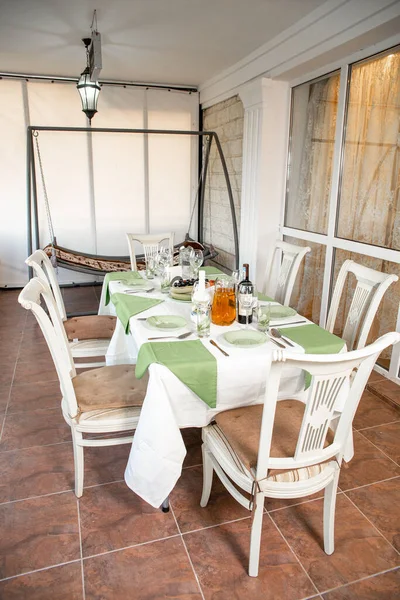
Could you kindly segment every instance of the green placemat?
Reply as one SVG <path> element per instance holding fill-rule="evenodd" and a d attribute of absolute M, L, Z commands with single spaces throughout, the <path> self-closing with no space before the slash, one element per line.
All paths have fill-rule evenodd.
<path fill-rule="evenodd" d="M 107 286 L 106 287 L 105 305 L 108 305 L 110 300 L 109 285 L 110 281 L 121 281 L 127 285 L 140 283 L 140 281 L 143 282 L 144 287 L 147 283 L 141 276 L 137 271 L 127 271 L 125 272 L 117 272 L 107 273 L 105 276 L 103 285 Z"/>
<path fill-rule="evenodd" d="M 151 363 L 156 363 L 164 365 L 172 371 L 179 379 L 211 408 L 216 408 L 217 388 L 217 362 L 215 358 L 204 346 L 199 339 L 192 341 L 166 342 L 153 342 L 143 344 L 139 351 L 135 372 L 137 378 L 141 378 Z"/>
<path fill-rule="evenodd" d="M 297 327 L 286 327 L 278 330 L 289 339 L 303 347 L 307 354 L 335 354 L 340 352 L 345 345 L 345 341 L 315 324 L 308 324 Z M 311 375 L 305 371 L 305 389 L 309 388 L 311 381 Z"/>
<path fill-rule="evenodd" d="M 129 319 L 133 316 L 150 308 L 164 301 L 159 299 L 147 298 L 138 295 L 132 296 L 121 293 L 116 293 L 111 295 L 111 301 L 115 307 L 117 315 L 124 327 L 125 333 L 129 333 Z"/>
<path fill-rule="evenodd" d="M 200 268 L 199 270 L 201 270 L 205 271 L 206 275 L 211 274 L 225 274 L 221 270 L 215 267 L 211 266 L 205 266 Z"/>
<path fill-rule="evenodd" d="M 274 302 L 274 299 L 260 292 L 257 292 L 257 296 L 258 300 L 262 301 L 273 302 Z"/>

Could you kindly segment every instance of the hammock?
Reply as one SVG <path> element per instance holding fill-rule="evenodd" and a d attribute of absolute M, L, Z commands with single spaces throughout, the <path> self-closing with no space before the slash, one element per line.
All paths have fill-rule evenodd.
<path fill-rule="evenodd" d="M 126 256 L 100 256 L 76 251 L 58 245 L 53 226 L 38 139 L 40 128 L 28 127 L 28 135 L 31 131 L 36 143 L 36 150 L 40 171 L 45 206 L 51 242 L 43 249 L 51 260 L 54 267 L 58 266 L 76 271 L 93 275 L 102 275 L 115 271 L 127 271 L 131 270 L 130 258 Z M 224 170 L 230 200 L 235 240 L 236 260 L 238 264 L 237 231 L 236 219 L 234 211 L 232 191 L 224 157 L 217 135 L 213 132 L 184 132 L 159 131 L 155 133 L 187 133 L 207 136 L 205 154 L 189 224 L 188 231 L 190 230 L 200 190 L 204 193 L 204 185 L 212 139 L 215 138 L 218 150 Z M 185 241 L 174 246 L 174 264 L 178 264 L 179 258 L 179 247 L 188 246 L 201 249 L 205 260 L 214 259 L 218 254 L 212 244 L 202 244 L 191 239 L 187 232 Z M 145 268 L 144 255 L 138 255 L 137 260 L 137 266 L 139 270 Z M 34 199 L 36 220 L 37 220 L 37 199 L 35 187 Z M 34 171 L 33 144 L 32 145 L 31 167 Z M 28 229 L 28 236 L 32 239 L 32 231 Z M 136 133 L 141 130 L 128 130 Z M 33 176 L 34 186 L 37 179 Z M 73 131 L 72 127 L 67 129 Z M 36 227 L 38 232 L 38 223 Z"/>
<path fill-rule="evenodd" d="M 54 244 L 49 244 L 43 249 L 52 261 L 57 266 L 93 275 L 104 275 L 107 273 L 117 271 L 131 271 L 131 264 L 129 256 L 115 257 L 117 256 L 99 256 L 77 252 Z M 214 249 L 212 245 L 208 247 L 187 238 L 182 244 L 178 244 L 174 246 L 174 264 L 178 264 L 179 260 L 179 248 L 183 246 L 189 246 L 203 250 L 204 260 L 215 258 L 218 254 Z M 144 255 L 137 255 L 136 260 L 138 270 L 145 270 L 145 265 Z"/>

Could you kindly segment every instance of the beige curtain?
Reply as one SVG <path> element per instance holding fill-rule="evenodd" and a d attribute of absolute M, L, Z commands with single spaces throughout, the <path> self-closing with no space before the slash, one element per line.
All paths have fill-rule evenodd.
<path fill-rule="evenodd" d="M 348 239 L 400 250 L 400 172 L 399 151 L 400 129 L 400 53 L 395 53 L 353 67 L 351 75 L 342 178 L 338 224 L 338 236 Z M 384 298 L 371 331 L 370 341 L 395 328 L 399 303 L 400 283 L 391 285 Z M 357 254 L 336 251 L 335 270 L 335 281 L 340 266 L 346 258 L 352 258 L 357 262 L 383 272 L 399 274 L 399 265 Z M 339 317 L 339 332 L 350 304 L 355 283 L 349 280 L 342 302 Z M 388 362 L 389 352 L 380 358 L 383 364 Z"/>
<path fill-rule="evenodd" d="M 309 85 L 309 95 L 306 118 L 307 124 L 300 156 L 293 156 L 292 170 L 299 168 L 298 186 L 296 190 L 290 190 L 286 220 L 287 225 L 314 232 L 327 233 L 329 204 L 332 176 L 332 168 L 339 87 L 339 75 L 335 75 Z M 311 246 L 311 253 L 307 254 L 298 275 L 291 302 L 300 313 L 319 323 L 325 255 L 325 249 L 322 245 L 290 240 L 297 244 Z"/>
<path fill-rule="evenodd" d="M 400 162 L 399 151 L 400 129 L 400 52 L 372 60 L 352 67 L 345 134 L 344 157 L 341 182 L 337 235 L 343 238 L 400 250 Z M 291 170 L 290 181 L 296 180 L 297 190 L 289 190 L 286 219 L 286 225 L 326 234 L 330 191 L 339 79 L 337 75 L 309 85 L 305 136 L 299 159 L 294 155 L 292 169 L 299 165 L 297 179 Z M 321 246 L 294 240 L 299 244 L 312 246 L 312 252 L 307 256 L 297 281 L 293 302 L 300 312 L 318 322 L 319 315 L 325 253 Z M 371 332 L 370 341 L 395 327 L 399 303 L 400 282 L 391 286 L 385 296 Z M 341 265 L 347 257 L 359 263 L 384 272 L 400 274 L 399 265 L 357 254 L 336 250 L 334 268 L 334 283 Z M 340 334 L 351 300 L 355 284 L 350 279 L 342 297 L 337 330 Z M 389 353 L 380 358 L 382 363 L 387 365 Z M 294 119 L 296 112 L 296 96 L 294 106 Z"/>

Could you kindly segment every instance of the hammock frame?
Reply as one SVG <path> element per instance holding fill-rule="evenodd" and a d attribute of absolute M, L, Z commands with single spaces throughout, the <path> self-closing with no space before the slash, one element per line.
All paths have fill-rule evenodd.
<path fill-rule="evenodd" d="M 203 244 L 203 222 L 205 187 L 211 143 L 214 139 L 219 154 L 225 178 L 231 213 L 234 241 L 236 268 L 239 268 L 239 248 L 237 224 L 232 189 L 225 158 L 217 132 L 211 131 L 172 130 L 150 129 L 101 128 L 87 127 L 63 127 L 41 126 L 28 126 L 27 131 L 27 156 L 26 177 L 27 199 L 27 245 L 28 257 L 36 249 L 40 248 L 37 184 L 33 137 L 40 131 L 65 132 L 109 133 L 173 135 L 196 136 L 200 139 L 204 136 L 208 136 L 209 142 L 206 147 L 203 165 L 204 170 L 200 182 L 198 209 L 198 242 Z M 74 250 L 73 251 L 59 247 L 61 249 L 76 255 L 102 259 L 115 260 L 127 259 L 127 257 L 109 257 L 85 254 Z M 61 260 L 59 265 L 70 269 L 91 274 L 95 274 L 93 270 L 80 266 L 74 267 L 63 264 Z M 55 236 L 51 243 L 57 246 Z M 32 269 L 29 267 L 29 276 L 32 277 Z M 186 243 L 190 239 L 187 234 Z M 97 275 L 105 274 L 97 271 Z M 211 255 L 206 258 L 212 258 L 212 247 Z"/>

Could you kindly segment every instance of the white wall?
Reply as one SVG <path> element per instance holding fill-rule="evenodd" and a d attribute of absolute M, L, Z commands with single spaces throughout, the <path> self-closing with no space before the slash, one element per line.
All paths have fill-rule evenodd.
<path fill-rule="evenodd" d="M 170 136 L 135 134 L 59 132 L 40 132 L 38 137 L 53 222 L 58 244 L 78 251 L 111 255 L 128 255 L 125 237 L 127 231 L 138 233 L 175 230 L 177 242 L 186 234 L 197 174 L 197 137 Z M 24 263 L 27 253 L 26 218 L 26 129 L 27 125 L 86 127 L 86 117 L 81 110 L 79 96 L 75 84 L 10 80 L 0 80 L 0 121 L 4 140 L 0 147 L 0 198 L 1 208 L 0 231 L 0 286 L 22 286 L 28 279 Z M 103 86 L 99 97 L 98 112 L 92 122 L 92 127 L 123 128 L 145 128 L 198 130 L 198 95 L 171 91 Z M 50 241 L 39 167 L 36 160 L 38 187 L 40 235 L 41 248 Z M 93 277 L 60 268 L 59 277 L 61 282 L 92 281 Z"/>

